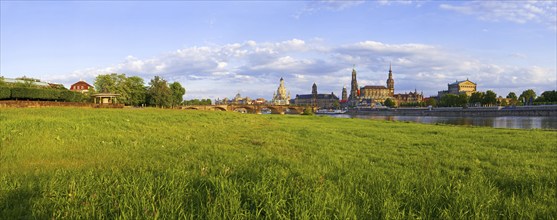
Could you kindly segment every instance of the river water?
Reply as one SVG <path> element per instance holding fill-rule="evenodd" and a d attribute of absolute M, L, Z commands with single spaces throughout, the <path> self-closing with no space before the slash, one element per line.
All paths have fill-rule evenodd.
<path fill-rule="evenodd" d="M 383 116 L 337 114 L 329 116 L 343 118 L 356 118 L 380 120 L 399 121 L 405 121 L 430 124 L 446 124 L 470 126 L 482 126 L 498 128 L 529 129 L 548 129 L 557 130 L 557 117 L 515 117 L 511 116 L 499 117 L 450 117 L 428 116 Z"/>

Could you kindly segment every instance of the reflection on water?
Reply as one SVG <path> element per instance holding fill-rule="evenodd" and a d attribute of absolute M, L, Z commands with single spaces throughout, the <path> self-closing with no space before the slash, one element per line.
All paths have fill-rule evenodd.
<path fill-rule="evenodd" d="M 550 129 L 557 130 L 557 117 L 483 117 L 448 117 L 426 116 L 385 116 L 363 115 L 354 115 L 341 114 L 337 115 L 330 115 L 334 117 L 349 118 L 378 119 L 393 121 L 406 121 L 431 124 L 437 124 L 435 123 L 456 125 L 475 126 L 483 126 L 499 128 L 529 129 Z"/>

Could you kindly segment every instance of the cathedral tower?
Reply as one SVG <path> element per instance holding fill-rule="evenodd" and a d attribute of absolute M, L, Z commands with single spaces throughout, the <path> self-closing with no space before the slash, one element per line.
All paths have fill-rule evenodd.
<path fill-rule="evenodd" d="M 387 86 L 387 87 L 389 90 L 390 96 L 394 96 L 394 81 L 392 77 L 392 65 L 390 64 L 389 72 L 387 82 L 386 80 Z"/>
<path fill-rule="evenodd" d="M 358 99 L 358 85 L 356 75 L 357 74 L 354 68 L 353 67 L 352 75 L 351 86 L 350 99 L 353 100 Z"/>
<path fill-rule="evenodd" d="M 318 95 L 317 90 L 317 86 L 315 82 L 314 83 L 312 87 L 312 95 L 315 100 L 317 97 L 317 93 Z"/>
<path fill-rule="evenodd" d="M 348 99 L 347 96 L 347 90 L 345 85 L 342 90 L 342 100 L 347 100 Z"/>

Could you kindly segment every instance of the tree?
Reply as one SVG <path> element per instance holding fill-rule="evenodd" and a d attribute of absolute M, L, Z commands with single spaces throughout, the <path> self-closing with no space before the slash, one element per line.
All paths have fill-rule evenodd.
<path fill-rule="evenodd" d="M 469 103 L 473 106 L 474 106 L 478 103 L 483 103 L 484 98 L 485 94 L 482 92 L 473 92 L 469 99 Z"/>
<path fill-rule="evenodd" d="M 508 104 L 512 105 L 516 105 L 518 100 L 518 99 L 515 93 L 513 92 L 509 92 L 509 94 L 505 97 L 509 99 L 510 99 L 510 103 Z"/>
<path fill-rule="evenodd" d="M 145 103 L 146 101 L 146 95 L 147 91 L 143 78 L 136 76 L 132 76 L 125 79 L 123 87 L 123 90 L 125 90 L 127 94 L 125 100 L 123 100 L 124 104 L 129 105 L 136 106 L 140 106 L 140 105 Z"/>
<path fill-rule="evenodd" d="M 467 106 L 469 97 L 468 98 L 467 94 L 463 93 L 459 95 L 458 94 L 457 102 L 457 106 L 465 107 Z"/>
<path fill-rule="evenodd" d="M 340 104 L 338 100 L 334 100 L 333 103 L 333 108 L 336 109 L 340 108 Z"/>
<path fill-rule="evenodd" d="M 497 98 L 496 93 L 491 90 L 487 90 L 483 98 L 482 103 L 482 104 L 486 105 L 491 106 L 495 105 L 497 102 Z"/>
<path fill-rule="evenodd" d="M 395 106 L 395 102 L 389 98 L 388 98 L 384 101 L 384 105 L 388 107 L 393 108 Z"/>
<path fill-rule="evenodd" d="M 519 101 L 520 101 L 526 104 L 527 103 L 531 103 L 536 97 L 536 93 L 532 89 L 528 89 L 528 90 L 523 91 L 521 95 L 519 97 Z"/>
<path fill-rule="evenodd" d="M 186 91 L 185 88 L 183 88 L 179 82 L 172 82 L 174 83 L 170 84 L 170 89 L 172 94 L 171 103 L 172 106 L 176 106 L 180 105 L 183 101 L 183 96 L 184 96 Z"/>
<path fill-rule="evenodd" d="M 551 90 L 553 91 L 544 91 L 536 100 L 536 102 L 557 102 L 557 91 L 555 90 Z"/>
<path fill-rule="evenodd" d="M 96 78 L 94 84 L 98 92 L 112 93 L 119 94 L 118 100 L 122 103 L 126 105 L 132 105 L 137 106 L 145 103 L 146 90 L 144 84 L 143 78 L 135 76 L 128 77 L 124 74 L 119 74 L 113 73 L 111 74 L 98 75 Z"/>
<path fill-rule="evenodd" d="M 0 76 L 0 86 L 6 86 L 6 84 L 4 78 L 5 77 Z"/>
<path fill-rule="evenodd" d="M 167 81 L 158 76 L 156 76 L 150 81 L 149 85 L 150 85 L 148 89 L 147 96 L 148 104 L 153 105 L 157 107 L 170 107 L 172 103 L 172 92 L 169 87 Z"/>
<path fill-rule="evenodd" d="M 430 98 L 426 101 L 426 105 L 429 106 L 435 107 L 437 106 L 437 102 L 435 98 Z"/>
<path fill-rule="evenodd" d="M 123 74 L 120 75 L 115 73 L 111 73 L 113 74 L 102 74 L 97 76 L 94 83 L 95 89 L 100 92 L 105 93 L 117 93 L 121 92 L 118 84 L 125 79 L 125 75 Z"/>

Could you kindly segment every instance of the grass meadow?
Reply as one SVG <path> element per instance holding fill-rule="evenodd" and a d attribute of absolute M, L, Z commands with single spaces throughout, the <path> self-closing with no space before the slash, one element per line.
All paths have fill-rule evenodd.
<path fill-rule="evenodd" d="M 421 124 L 399 122 L 307 116 L 273 115 L 256 115 L 222 112 L 146 109 L 25 108 L 0 109 L 0 219 L 97 219 L 101 218 L 144 219 L 405 219 L 557 219 L 557 131 L 520 130 Z"/>

